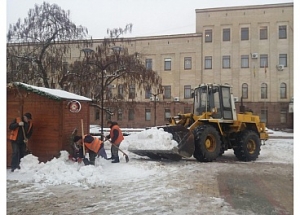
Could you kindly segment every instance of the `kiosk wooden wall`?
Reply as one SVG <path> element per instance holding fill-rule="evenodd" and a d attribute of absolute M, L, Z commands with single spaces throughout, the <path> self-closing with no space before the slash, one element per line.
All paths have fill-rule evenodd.
<path fill-rule="evenodd" d="M 32 115 L 33 127 L 33 134 L 29 141 L 28 146 L 33 155 L 38 157 L 39 161 L 44 162 L 51 160 L 54 157 L 58 157 L 61 150 L 65 150 L 70 151 L 70 137 L 73 130 L 77 128 L 79 136 L 81 133 L 81 119 L 83 119 L 84 129 L 85 134 L 89 132 L 89 109 L 89 101 L 83 101 L 77 100 L 81 105 L 81 110 L 77 113 L 71 112 L 69 107 L 70 99 L 55 99 L 29 91 L 23 88 L 18 87 L 20 94 L 16 88 L 7 88 L 7 166 L 11 166 L 11 156 L 12 152 L 10 140 L 8 139 L 10 131 L 9 130 L 9 125 L 16 117 L 20 116 L 22 101 L 21 103 L 20 93 L 23 98 L 23 114 L 29 111 Z"/>

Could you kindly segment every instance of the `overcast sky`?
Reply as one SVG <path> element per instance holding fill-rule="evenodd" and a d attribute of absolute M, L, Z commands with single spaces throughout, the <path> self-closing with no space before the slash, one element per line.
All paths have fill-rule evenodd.
<path fill-rule="evenodd" d="M 228 6 L 255 5 L 294 2 L 291 0 L 227 0 L 210 0 L 206 1 L 200 0 L 116 0 L 88 0 L 84 1 L 80 0 L 46 0 L 46 2 L 55 3 L 65 10 L 70 10 L 70 15 L 71 19 L 75 24 L 87 27 L 89 31 L 89 35 L 96 39 L 107 37 L 107 29 L 118 28 L 124 28 L 129 23 L 133 23 L 133 32 L 127 35 L 131 37 L 162 35 L 188 33 L 195 33 L 195 9 L 214 8 Z M 29 9 L 34 8 L 35 4 L 41 5 L 44 0 L 7 0 L 6 3 L 7 8 L 6 13 L 7 18 L 6 23 L 8 30 L 8 25 L 15 23 L 20 17 L 22 21 L 27 16 Z"/>

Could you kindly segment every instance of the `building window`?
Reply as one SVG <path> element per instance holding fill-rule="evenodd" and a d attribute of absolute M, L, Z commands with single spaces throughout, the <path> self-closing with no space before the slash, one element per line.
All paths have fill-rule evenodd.
<path fill-rule="evenodd" d="M 285 83 L 281 83 L 280 86 L 280 99 L 286 99 L 287 97 L 287 87 Z"/>
<path fill-rule="evenodd" d="M 106 91 L 106 100 L 108 100 L 112 98 L 112 90 L 109 88 L 107 88 Z"/>
<path fill-rule="evenodd" d="M 113 116 L 110 114 L 114 112 L 110 109 L 107 109 L 107 111 L 105 111 L 105 117 L 106 121 L 111 120 L 111 116 Z"/>
<path fill-rule="evenodd" d="M 164 88 L 163 95 L 164 99 L 171 99 L 171 86 L 164 86 Z"/>
<path fill-rule="evenodd" d="M 165 121 L 168 121 L 171 117 L 171 113 L 170 109 L 165 109 Z"/>
<path fill-rule="evenodd" d="M 166 58 L 165 60 L 164 58 L 164 70 L 166 71 L 171 70 L 171 59 L 170 58 Z"/>
<path fill-rule="evenodd" d="M 264 26 L 260 28 L 260 40 L 263 40 L 268 39 L 268 30 L 267 26 Z"/>
<path fill-rule="evenodd" d="M 284 67 L 287 67 L 287 54 L 279 54 L 279 63 L 280 65 L 284 65 Z"/>
<path fill-rule="evenodd" d="M 287 37 L 287 26 L 285 25 L 283 26 L 279 26 L 279 39 L 286 39 Z"/>
<path fill-rule="evenodd" d="M 190 57 L 185 57 L 184 60 L 184 69 L 186 70 L 190 70 L 192 67 L 192 58 Z"/>
<path fill-rule="evenodd" d="M 117 119 L 118 121 L 122 121 L 123 117 L 123 114 L 122 109 L 119 109 L 117 115 Z"/>
<path fill-rule="evenodd" d="M 205 30 L 205 42 L 212 42 L 212 30 L 211 29 L 209 30 Z"/>
<path fill-rule="evenodd" d="M 149 99 L 151 96 L 151 88 L 147 89 L 145 91 L 145 99 Z"/>
<path fill-rule="evenodd" d="M 146 59 L 146 70 L 152 70 L 152 59 Z"/>
<path fill-rule="evenodd" d="M 145 119 L 146 121 L 150 121 L 151 119 L 151 109 L 145 109 Z"/>
<path fill-rule="evenodd" d="M 184 107 L 184 113 L 191 113 L 191 108 L 189 107 Z"/>
<path fill-rule="evenodd" d="M 268 66 L 268 55 L 266 54 L 261 54 L 260 57 L 260 68 L 267 68 Z"/>
<path fill-rule="evenodd" d="M 242 85 L 242 98 L 244 99 L 248 99 L 248 84 L 244 83 Z"/>
<path fill-rule="evenodd" d="M 130 85 L 129 90 L 129 99 L 134 99 L 135 97 L 135 85 Z"/>
<path fill-rule="evenodd" d="M 261 99 L 267 99 L 267 85 L 268 84 L 265 83 L 261 84 Z"/>
<path fill-rule="evenodd" d="M 124 89 L 122 84 L 118 85 L 118 97 L 119 99 L 123 99 L 124 97 Z"/>
<path fill-rule="evenodd" d="M 187 99 L 191 98 L 191 85 L 185 85 L 184 88 L 184 98 Z"/>
<path fill-rule="evenodd" d="M 266 109 L 262 109 L 261 112 L 261 119 L 260 117 L 261 122 L 267 123 L 267 121 L 268 111 Z"/>
<path fill-rule="evenodd" d="M 62 69 L 64 74 L 66 74 L 67 73 L 69 69 L 69 65 L 68 62 L 63 62 L 62 67 L 64 68 Z M 55 71 L 55 70 L 54 69 L 54 71 Z"/>
<path fill-rule="evenodd" d="M 242 55 L 241 58 L 241 68 L 249 68 L 249 55 Z"/>
<path fill-rule="evenodd" d="M 95 120 L 99 120 L 100 118 L 100 110 L 99 109 L 95 109 Z"/>
<path fill-rule="evenodd" d="M 230 41 L 230 30 L 228 27 L 227 29 L 223 29 L 223 41 Z"/>
<path fill-rule="evenodd" d="M 210 56 L 206 56 L 205 59 L 205 69 L 212 69 L 212 57 Z"/>
<path fill-rule="evenodd" d="M 287 121 L 287 113 L 286 109 L 281 109 L 280 114 L 280 123 L 286 123 Z"/>
<path fill-rule="evenodd" d="M 129 109 L 128 112 L 128 120 L 130 121 L 134 120 L 134 110 L 133 109 Z"/>
<path fill-rule="evenodd" d="M 241 28 L 241 40 L 249 40 L 249 28 Z"/>
<path fill-rule="evenodd" d="M 227 69 L 230 68 L 230 56 L 223 56 L 222 59 L 222 65 L 223 69 Z"/>

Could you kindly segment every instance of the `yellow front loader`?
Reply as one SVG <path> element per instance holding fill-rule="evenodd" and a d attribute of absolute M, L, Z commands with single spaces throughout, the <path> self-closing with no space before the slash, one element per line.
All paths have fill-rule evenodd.
<path fill-rule="evenodd" d="M 202 84 L 194 89 L 193 98 L 194 96 L 194 106 L 193 113 L 180 114 L 170 118 L 170 124 L 163 126 L 158 126 L 167 132 L 172 133 L 173 139 L 178 142 L 178 146 L 170 150 L 129 150 L 134 153 L 143 156 L 147 156 L 153 159 L 159 159 L 163 158 L 175 160 L 179 160 L 183 157 L 194 157 L 201 162 L 208 162 L 212 161 L 229 149 L 233 149 L 235 156 L 241 161 L 253 161 L 257 159 L 260 153 L 261 141 L 266 141 L 268 137 L 264 123 L 260 121 L 260 117 L 254 114 L 250 111 L 246 111 L 242 103 L 238 114 L 237 112 L 230 85 L 208 84 Z"/>

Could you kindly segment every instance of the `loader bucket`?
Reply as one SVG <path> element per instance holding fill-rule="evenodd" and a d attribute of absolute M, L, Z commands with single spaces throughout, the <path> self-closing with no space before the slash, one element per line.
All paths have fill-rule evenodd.
<path fill-rule="evenodd" d="M 141 156 L 147 156 L 152 159 L 162 159 L 179 160 L 183 157 L 191 157 L 193 154 L 195 149 L 194 140 L 194 136 L 192 132 L 183 126 L 181 125 L 174 125 L 170 126 L 160 126 L 156 128 L 161 128 L 166 132 L 170 133 L 173 135 L 173 139 L 177 142 L 178 142 L 178 147 L 175 147 L 171 150 L 129 150 L 133 153 L 137 154 Z"/>

